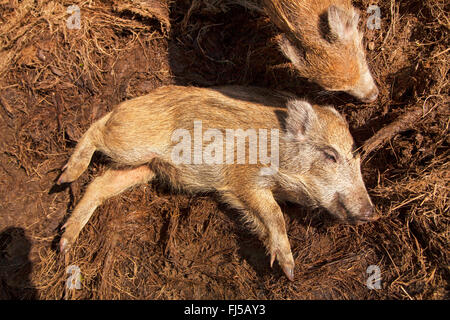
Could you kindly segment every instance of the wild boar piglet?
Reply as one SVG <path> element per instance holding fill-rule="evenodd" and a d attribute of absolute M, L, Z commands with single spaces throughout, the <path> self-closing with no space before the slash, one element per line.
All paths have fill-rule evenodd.
<path fill-rule="evenodd" d="M 201 192 L 215 192 L 221 200 L 242 212 L 245 219 L 264 243 L 270 256 L 270 265 L 276 259 L 289 279 L 294 279 L 294 261 L 286 231 L 284 217 L 277 201 L 288 201 L 314 207 L 322 207 L 343 221 L 358 223 L 375 220 L 377 216 L 362 179 L 359 158 L 345 120 L 334 108 L 314 105 L 283 93 L 255 88 L 231 86 L 205 89 L 192 87 L 166 86 L 157 89 L 147 95 L 121 103 L 115 109 L 93 124 L 80 140 L 58 180 L 57 184 L 73 182 L 87 169 L 94 151 L 101 151 L 118 164 L 124 165 L 123 169 L 109 169 L 102 175 L 94 179 L 64 225 L 65 230 L 60 240 L 60 248 L 63 253 L 72 245 L 96 208 L 105 200 L 133 186 L 159 179 L 178 190 L 194 193 Z"/>
<path fill-rule="evenodd" d="M 376 100 L 379 92 L 367 64 L 363 44 L 363 35 L 358 28 L 359 14 L 349 0 L 261 0 L 265 11 L 274 23 L 283 32 L 279 40 L 280 49 L 283 53 L 292 63 L 301 76 L 310 79 L 329 91 L 344 91 L 364 102 L 372 102 Z"/>

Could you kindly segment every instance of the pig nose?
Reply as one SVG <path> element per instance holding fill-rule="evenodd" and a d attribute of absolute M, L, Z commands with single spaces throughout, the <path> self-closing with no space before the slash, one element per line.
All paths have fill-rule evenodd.
<path fill-rule="evenodd" d="M 378 88 L 375 86 L 371 91 L 363 100 L 363 102 L 367 102 L 368 103 L 373 102 L 377 99 L 379 92 Z"/>
<path fill-rule="evenodd" d="M 365 221 L 374 221 L 378 219 L 379 217 L 379 216 L 373 206 L 369 206 L 368 208 L 364 209 L 359 217 L 360 220 Z"/>

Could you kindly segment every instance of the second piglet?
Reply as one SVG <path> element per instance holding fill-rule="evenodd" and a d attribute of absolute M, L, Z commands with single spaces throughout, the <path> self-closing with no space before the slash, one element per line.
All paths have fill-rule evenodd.
<path fill-rule="evenodd" d="M 60 244 L 61 251 L 65 252 L 74 242 L 94 211 L 103 201 L 122 192 L 130 187 L 156 179 L 163 180 L 176 189 L 191 192 L 216 192 L 224 202 L 241 211 L 265 245 L 272 265 L 276 259 L 290 280 L 294 279 L 294 262 L 282 212 L 277 201 L 288 201 L 314 207 L 323 207 L 340 219 L 354 223 L 370 221 L 377 217 L 361 176 L 359 158 L 345 120 L 331 107 L 313 106 L 307 102 L 282 94 L 259 89 L 233 86 L 207 89 L 191 87 L 168 86 L 159 88 L 147 95 L 124 102 L 91 126 L 80 140 L 59 179 L 57 184 L 72 182 L 84 172 L 96 150 L 108 155 L 114 162 L 124 165 L 123 169 L 110 169 L 91 183 L 65 225 Z"/>
<path fill-rule="evenodd" d="M 367 64 L 363 44 L 363 34 L 358 29 L 359 13 L 350 0 L 262 0 L 264 8 L 271 19 L 280 29 L 283 33 L 279 40 L 280 49 L 291 62 L 300 75 L 313 81 L 330 91 L 344 91 L 364 102 L 372 102 L 376 100 L 379 92 Z"/>

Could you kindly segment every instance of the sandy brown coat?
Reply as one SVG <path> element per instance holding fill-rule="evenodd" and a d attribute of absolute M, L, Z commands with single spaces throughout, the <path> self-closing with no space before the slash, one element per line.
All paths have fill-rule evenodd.
<path fill-rule="evenodd" d="M 148 182 L 155 177 L 164 181 L 175 188 L 193 192 L 217 192 L 225 202 L 241 211 L 265 244 L 273 262 L 276 257 L 289 279 L 293 278 L 294 262 L 286 232 L 283 215 L 276 200 L 285 200 L 312 206 L 322 206 L 343 220 L 366 221 L 374 218 L 373 209 L 362 179 L 359 166 L 359 157 L 353 152 L 354 144 L 345 121 L 333 108 L 314 106 L 285 94 L 261 89 L 240 87 L 227 87 L 208 89 L 189 87 L 167 86 L 158 89 L 147 95 L 124 102 L 104 117 L 92 125 L 79 142 L 57 183 L 71 182 L 78 178 L 88 166 L 93 153 L 97 150 L 109 156 L 115 162 L 129 167 L 122 170 L 110 170 L 89 185 L 84 196 L 65 225 L 65 231 L 61 240 L 61 248 L 64 252 L 74 241 L 98 205 L 108 198 L 118 194 L 136 184 Z M 279 132 L 279 139 L 269 140 L 271 145 L 276 142 L 279 146 L 277 163 L 275 167 L 259 162 L 252 164 L 224 163 L 214 164 L 176 163 L 172 151 L 179 141 L 173 138 L 179 128 L 194 135 L 194 121 L 202 121 L 203 132 L 208 129 L 215 129 L 223 133 L 226 129 L 258 129 L 275 130 Z"/>

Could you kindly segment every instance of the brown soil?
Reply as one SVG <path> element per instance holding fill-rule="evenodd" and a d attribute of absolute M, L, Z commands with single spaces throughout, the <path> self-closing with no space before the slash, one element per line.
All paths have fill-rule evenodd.
<path fill-rule="evenodd" d="M 361 10 L 369 63 L 380 88 L 380 97 L 375 104 L 361 104 L 344 94 L 324 94 L 320 88 L 297 76 L 278 51 L 275 42 L 277 31 L 263 14 L 236 5 L 231 1 L 169 1 L 160 0 L 80 1 L 0 0 L 0 298 L 9 299 L 409 299 L 449 299 L 449 115 L 449 6 L 446 0 L 402 1 L 354 1 Z M 272 270 L 262 245 L 241 222 L 239 214 L 219 205 L 212 195 L 189 196 L 171 193 L 157 183 L 138 187 L 108 201 L 96 211 L 65 260 L 61 258 L 56 246 L 62 224 L 80 198 L 87 183 L 108 166 L 108 160 L 99 155 L 94 158 L 88 172 L 67 188 L 56 187 L 54 182 L 80 136 L 92 123 L 121 101 L 147 93 L 157 87 L 169 84 L 206 86 L 229 84 L 253 85 L 287 90 L 323 103 L 334 104 L 347 117 L 356 140 L 364 152 L 363 173 L 369 192 L 382 217 L 379 221 L 357 227 L 336 223 L 323 211 L 314 212 L 296 205 L 283 205 L 296 266 L 294 282 L 288 282 L 277 265 Z M 367 7 L 375 2 L 382 8 L 382 30 L 368 30 L 365 25 Z M 66 267 L 77 265 L 82 273 L 82 289 L 66 291 Z M 368 265 L 378 265 L 382 273 L 382 290 L 369 290 L 366 285 Z M 81 29 L 69 30 L 66 25 L 68 5 L 77 4 L 81 7 Z"/>

